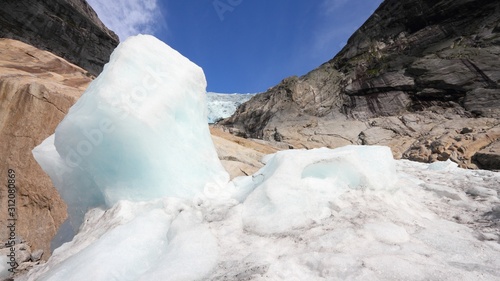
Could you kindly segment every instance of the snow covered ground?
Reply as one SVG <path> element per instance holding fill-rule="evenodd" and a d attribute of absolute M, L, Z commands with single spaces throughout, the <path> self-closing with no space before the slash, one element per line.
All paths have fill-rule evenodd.
<path fill-rule="evenodd" d="M 236 179 L 220 192 L 205 194 L 189 201 L 171 197 L 145 202 L 121 201 L 108 210 L 95 209 L 88 213 L 81 231 L 74 240 L 57 249 L 47 264 L 32 271 L 24 280 L 497 280 L 500 269 L 499 219 L 500 213 L 498 194 L 500 183 L 500 174 L 492 172 L 463 170 L 455 167 L 439 167 L 402 160 L 394 161 L 385 147 L 347 147 L 342 149 L 280 152 L 269 159 L 267 166 L 254 175 Z M 369 158 L 374 154 L 379 154 L 378 158 Z"/>
<path fill-rule="evenodd" d="M 84 99 L 103 104 L 112 93 L 114 80 L 107 81 L 106 71 L 116 71 L 113 62 L 125 61 L 119 69 L 127 69 L 127 65 L 139 61 L 171 67 L 171 73 L 185 73 L 185 77 L 170 80 L 160 88 L 169 90 L 167 100 L 152 93 L 153 100 L 138 105 L 125 122 L 111 114 L 112 107 L 100 113 L 112 119 L 118 129 L 102 135 L 102 143 L 111 142 L 106 147 L 74 168 L 78 173 L 65 175 L 70 183 L 91 181 L 94 194 L 102 204 L 86 213 L 79 231 L 73 240 L 56 249 L 47 263 L 37 267 L 17 280 L 312 280 L 497 280 L 500 273 L 500 173 L 463 170 L 450 162 L 425 164 L 393 159 L 389 148 L 373 146 L 349 146 L 337 149 L 291 150 L 265 156 L 266 165 L 252 176 L 240 177 L 228 182 L 226 173 L 220 170 L 218 160 L 213 157 L 211 140 L 205 136 L 206 116 L 184 114 L 175 106 L 165 106 L 166 113 L 159 113 L 144 104 L 168 105 L 172 98 L 178 106 L 204 102 L 204 90 L 197 86 L 202 79 L 195 67 L 149 35 L 130 38 L 115 51 L 112 61 L 84 95 Z M 70 147 L 77 145 L 87 138 L 65 125 L 56 131 L 55 141 L 48 139 L 37 152 L 40 163 L 58 185 L 56 169 L 64 159 L 59 149 L 58 132 L 62 140 L 69 131 L 77 139 Z M 82 183 L 74 188 L 61 180 L 59 188 L 71 205 L 93 207 L 95 197 L 80 197 L 76 192 L 85 193 L 88 187 Z M 92 121 L 93 111 L 85 112 L 85 104 L 78 102 L 68 115 L 67 120 L 78 117 L 83 123 Z M 196 153 L 186 152 L 183 147 L 199 147 L 209 150 L 210 157 L 202 158 Z M 139 164 L 130 168 L 127 157 L 112 153 L 114 147 L 119 147 L 118 153 L 130 153 Z M 157 50 L 151 57 L 136 57 L 136 49 Z M 167 53 L 170 58 L 165 61 L 152 57 Z M 139 132 L 144 144 L 138 145 L 134 135 Z M 128 76 L 129 80 L 139 84 L 144 79 Z M 173 119 L 166 126 L 159 116 Z M 177 117 L 183 122 L 184 129 L 176 127 Z M 142 172 L 144 162 L 153 174 Z M 170 165 L 164 165 L 165 158 L 174 159 Z M 191 91 L 188 95 L 182 94 L 182 88 Z M 216 167 L 204 171 L 204 165 Z M 187 79 L 194 72 L 196 79 Z"/>
<path fill-rule="evenodd" d="M 227 94 L 208 92 L 207 95 L 208 117 L 208 123 L 214 123 L 221 119 L 230 117 L 236 110 L 238 106 L 252 98 L 256 94 L 236 94 L 238 93 L 231 94 Z"/>

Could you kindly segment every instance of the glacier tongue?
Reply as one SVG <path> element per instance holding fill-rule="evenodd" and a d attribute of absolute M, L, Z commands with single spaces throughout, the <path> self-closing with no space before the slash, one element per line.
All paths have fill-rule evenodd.
<path fill-rule="evenodd" d="M 84 214 L 89 208 L 103 205 L 110 207 L 120 200 L 142 201 L 168 196 L 192 198 L 206 189 L 213 189 L 226 184 L 229 179 L 218 158 L 212 142 L 207 124 L 206 94 L 206 81 L 202 69 L 162 42 L 152 36 L 141 35 L 127 39 L 117 47 L 103 71 L 92 83 L 57 128 L 54 136 L 50 137 L 33 151 L 35 158 L 49 175 L 68 206 L 70 219 L 75 229 L 80 225 Z"/>
<path fill-rule="evenodd" d="M 230 117 L 237 109 L 240 105 L 249 100 L 257 94 L 228 94 L 208 92 L 207 95 L 208 119 L 208 123 L 215 123 L 221 119 Z"/>

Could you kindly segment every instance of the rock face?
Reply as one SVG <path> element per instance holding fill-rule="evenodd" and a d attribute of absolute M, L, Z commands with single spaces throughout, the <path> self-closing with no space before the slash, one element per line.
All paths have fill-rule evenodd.
<path fill-rule="evenodd" d="M 39 264 L 42 258 L 43 254 L 43 250 L 38 250 L 31 252 L 31 247 L 22 241 L 18 241 L 20 242 L 14 246 L 15 262 L 19 265 L 16 269 L 17 273 L 26 272 L 34 266 Z M 11 254 L 11 249 L 2 244 L 0 246 L 0 255 L 5 256 Z M 10 279 L 1 279 L 5 281 Z"/>
<path fill-rule="evenodd" d="M 241 106 L 234 115 L 221 123 L 234 133 L 246 137 L 283 141 L 295 147 L 336 146 L 352 143 L 367 144 L 391 144 L 395 155 L 425 162 L 451 158 L 465 167 L 476 168 L 476 152 L 495 143 L 499 138 L 498 133 L 500 113 L 500 2 L 485 0 L 442 0 L 436 1 L 414 0 L 386 0 L 358 31 L 354 33 L 342 51 L 330 61 L 301 77 L 291 77 Z M 430 144 L 441 141 L 446 149 Z M 463 128 L 474 128 L 471 132 L 461 134 Z M 482 168 L 494 168 L 481 163 Z"/>
<path fill-rule="evenodd" d="M 213 142 L 223 166 L 230 175 L 231 179 L 240 176 L 245 176 L 252 175 L 265 165 L 262 160 L 265 155 L 274 153 L 281 149 L 280 147 L 276 147 L 274 142 L 259 141 L 237 137 L 221 130 L 220 128 L 212 127 L 210 129 Z"/>
<path fill-rule="evenodd" d="M 50 51 L 55 54 L 87 70 L 90 74 L 95 75 L 100 73 L 105 63 L 107 63 L 110 55 L 119 42 L 117 35 L 105 27 L 94 11 L 85 0 L 57 0 L 45 1 L 23 0 L 7 0 L 2 2 L 2 7 L 0 11 L 0 37 L 19 40 L 41 49 Z"/>
<path fill-rule="evenodd" d="M 485 167 L 497 170 L 500 170 L 500 142 L 498 141 L 496 142 L 491 144 L 478 152 L 474 155 L 474 159 L 476 163 L 477 163 L 479 167 Z"/>
<path fill-rule="evenodd" d="M 8 39 L 0 39 L 0 160 L 0 166 L 2 185 L 7 183 L 7 170 L 11 169 L 15 170 L 17 191 L 16 197 L 17 213 L 17 223 L 16 234 L 17 238 L 25 240 L 34 252 L 40 249 L 44 251 L 43 259 L 50 257 L 50 241 L 66 218 L 66 206 L 59 196 L 50 179 L 35 161 L 31 153 L 33 148 L 54 132 L 57 125 L 64 117 L 70 107 L 78 98 L 91 80 L 86 74 L 85 70 L 62 59 L 46 51 L 40 50 L 19 41 Z M 7 205 L 7 189 L 1 188 L 0 195 L 2 208 Z M 6 227 L 1 227 L 0 232 L 0 242 L 6 242 L 8 235 Z M 7 210 L 1 210 L 0 215 L 0 224 L 6 226 Z"/>

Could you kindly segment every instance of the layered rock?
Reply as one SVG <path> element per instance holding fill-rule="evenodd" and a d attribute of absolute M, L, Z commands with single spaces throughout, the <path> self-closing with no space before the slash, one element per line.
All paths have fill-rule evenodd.
<path fill-rule="evenodd" d="M 331 60 L 302 77 L 291 77 L 241 106 L 234 115 L 221 123 L 234 133 L 245 137 L 284 141 L 294 147 L 337 146 L 350 143 L 369 144 L 390 144 L 395 155 L 422 161 L 432 161 L 449 157 L 457 161 L 464 167 L 475 167 L 473 154 L 498 140 L 497 134 L 488 131 L 497 128 L 500 110 L 500 24 L 500 2 L 483 0 L 434 1 L 414 0 L 386 0 L 359 30 L 355 32 L 341 52 Z M 439 151 L 426 146 L 419 155 L 415 147 L 438 138 L 455 138 L 455 131 L 462 128 L 446 129 L 450 120 L 456 120 L 457 126 L 472 127 L 476 130 L 470 134 L 486 134 L 490 137 L 470 136 L 485 140 L 468 147 L 467 152 L 457 149 L 456 156 L 452 158 L 451 152 Z M 418 120 L 417 128 L 394 130 L 385 127 L 407 127 L 401 120 L 402 116 Z M 391 124 L 384 127 L 378 124 Z M 479 165 L 485 168 L 489 165 Z"/>
<path fill-rule="evenodd" d="M 64 117 L 70 107 L 78 98 L 91 80 L 87 75 L 87 71 L 60 58 L 46 51 L 40 50 L 19 41 L 8 39 L 0 39 L 0 159 L 0 170 L 2 174 L 0 178 L 6 181 L 8 169 L 13 169 L 16 174 L 16 185 L 17 223 L 16 234 L 18 238 L 26 240 L 34 251 L 40 249 L 44 251 L 43 259 L 50 256 L 50 241 L 66 218 L 66 207 L 53 186 L 50 179 L 43 171 L 33 158 L 31 150 L 42 141 L 53 133 L 57 125 Z M 7 206 L 6 196 L 8 191 L 3 187 L 0 191 L 1 206 Z M 0 241 L 7 241 L 7 228 L 3 227 L 0 230 Z M 7 210 L 0 212 L 0 225 L 6 225 Z"/>
<path fill-rule="evenodd" d="M 55 54 L 87 70 L 89 74 L 96 75 L 100 73 L 104 65 L 109 59 L 110 54 L 119 43 L 117 35 L 104 26 L 88 3 L 84 0 L 53 0 L 49 1 L 17 0 L 7 0 L 2 2 L 2 9 L 0 9 L 0 38 L 9 38 L 19 40 L 41 49 L 50 51 Z"/>
<path fill-rule="evenodd" d="M 497 142 L 492 143 L 486 147 L 474 154 L 474 160 L 480 168 L 484 168 L 482 167 L 498 170 L 500 170 L 500 141 L 495 141 Z"/>

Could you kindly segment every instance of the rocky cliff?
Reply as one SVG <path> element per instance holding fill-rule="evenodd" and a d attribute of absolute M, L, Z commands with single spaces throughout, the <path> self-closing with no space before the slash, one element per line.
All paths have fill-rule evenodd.
<path fill-rule="evenodd" d="M 19 41 L 8 39 L 0 39 L 0 170 L 2 179 L 7 179 L 8 169 L 15 170 L 17 192 L 16 196 L 17 214 L 17 227 L 15 232 L 18 243 L 23 240 L 27 241 L 33 251 L 40 249 L 44 250 L 43 259 L 47 258 L 50 254 L 50 241 L 66 218 L 66 206 L 59 196 L 50 179 L 35 161 L 31 153 L 32 149 L 53 133 L 58 123 L 63 119 L 69 108 L 78 98 L 91 80 L 86 74 L 85 70 L 62 59 L 46 51 L 40 50 Z M 5 209 L 0 212 L 0 225 L 6 226 L 7 210 L 7 188 L 0 188 L 0 206 Z M 0 232 L 0 242 L 7 242 L 8 232 L 7 227 L 1 227 Z"/>
<path fill-rule="evenodd" d="M 386 0 L 365 23 L 349 40 L 346 46 L 333 59 L 302 77 L 291 77 L 241 106 L 231 118 L 224 120 L 221 124 L 229 128 L 231 132 L 247 137 L 285 142 L 292 147 L 313 147 L 325 145 L 333 147 L 348 144 L 376 144 L 391 145 L 395 156 L 426 162 L 450 159 L 459 163 L 462 167 L 500 169 L 500 162 L 497 142 L 500 137 L 500 59 L 500 2 L 488 0 Z"/>
<path fill-rule="evenodd" d="M 0 38 L 9 38 L 19 40 L 41 49 L 50 51 L 55 54 L 87 70 L 90 74 L 95 75 L 100 73 L 104 65 L 109 59 L 110 54 L 118 44 L 119 40 L 116 34 L 105 27 L 94 11 L 85 0 L 56 0 L 46 1 L 24 0 L 3 0 L 0 12 Z"/>

